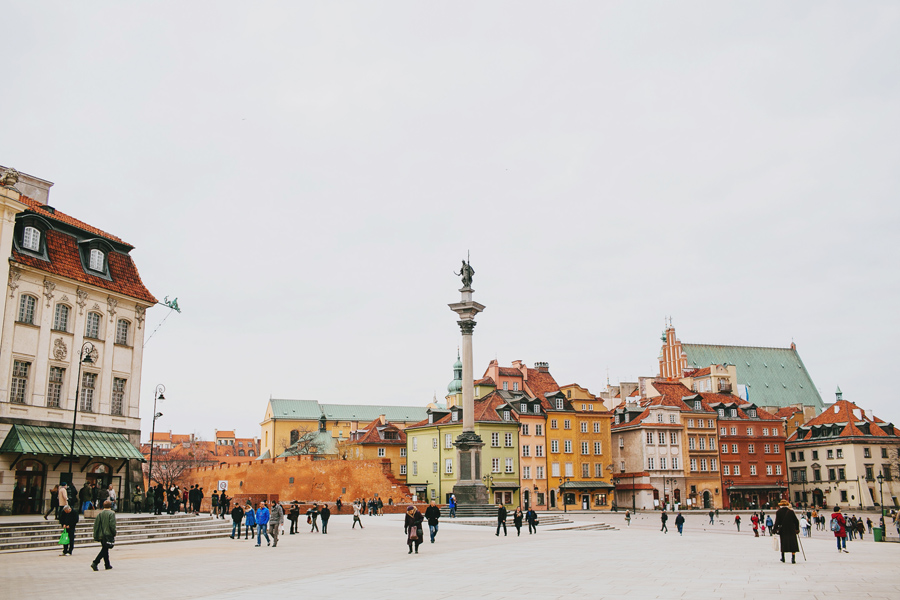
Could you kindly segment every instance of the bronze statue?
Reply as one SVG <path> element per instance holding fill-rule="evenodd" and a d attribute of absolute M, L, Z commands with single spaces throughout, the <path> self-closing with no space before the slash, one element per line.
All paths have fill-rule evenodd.
<path fill-rule="evenodd" d="M 467 288 L 471 287 L 472 282 L 474 273 L 474 270 L 469 262 L 465 260 L 462 261 L 461 271 L 458 273 L 454 272 L 455 275 L 462 277 L 462 282 L 464 287 Z"/>

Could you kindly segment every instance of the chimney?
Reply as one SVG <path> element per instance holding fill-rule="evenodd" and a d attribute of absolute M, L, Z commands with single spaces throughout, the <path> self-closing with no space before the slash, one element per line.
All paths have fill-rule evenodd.
<path fill-rule="evenodd" d="M 535 364 L 535 368 L 538 372 L 543 373 L 549 373 L 549 363 L 547 362 L 536 362 Z"/>
<path fill-rule="evenodd" d="M 381 414 L 379 417 L 379 420 L 382 425 L 385 425 L 386 421 L 386 416 L 385 414 Z"/>
<path fill-rule="evenodd" d="M 17 172 L 18 181 L 13 185 L 21 194 L 30 198 L 42 204 L 46 205 L 48 202 L 50 188 L 54 185 L 53 183 L 22 172 Z M 8 167 L 0 166 L 0 173 L 7 171 Z"/>

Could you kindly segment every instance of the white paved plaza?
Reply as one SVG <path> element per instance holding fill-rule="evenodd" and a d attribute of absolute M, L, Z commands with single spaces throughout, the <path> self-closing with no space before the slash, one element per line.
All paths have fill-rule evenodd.
<path fill-rule="evenodd" d="M 780 563 L 769 538 L 757 539 L 749 532 L 736 533 L 731 522 L 710 528 L 702 515 L 689 515 L 684 537 L 678 535 L 671 518 L 669 534 L 659 533 L 659 514 L 640 515 L 626 529 L 622 515 L 572 515 L 577 526 L 604 521 L 620 529 L 616 531 L 541 531 L 532 537 L 527 534 L 495 537 L 492 528 L 458 525 L 444 519 L 436 544 L 424 543 L 418 555 L 407 555 L 400 515 L 364 518 L 365 530 L 351 530 L 348 516 L 334 516 L 327 535 L 310 534 L 301 526 L 302 534 L 283 536 L 278 548 L 256 548 L 248 541 L 219 540 L 122 546 L 111 551 L 114 570 L 94 572 L 88 566 L 97 550 L 76 548 L 74 557 L 60 557 L 50 551 L 0 555 L 0 574 L 4 598 L 42 598 L 61 597 L 153 599 L 342 598 L 692 598 L 787 598 L 808 599 L 900 598 L 900 543 L 874 543 L 870 538 L 848 543 L 849 554 L 838 554 L 831 532 L 814 532 L 813 539 L 802 539 L 808 561 L 798 555 L 798 565 Z"/>

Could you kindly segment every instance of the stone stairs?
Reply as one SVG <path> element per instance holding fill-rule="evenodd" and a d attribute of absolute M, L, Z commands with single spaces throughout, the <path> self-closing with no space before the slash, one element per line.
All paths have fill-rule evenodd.
<path fill-rule="evenodd" d="M 116 546 L 147 543 L 198 540 L 224 537 L 231 534 L 231 519 L 213 519 L 208 516 L 178 515 L 135 515 L 117 514 L 117 529 Z M 0 554 L 38 550 L 54 550 L 60 548 L 58 541 L 61 534 L 61 526 L 54 520 L 0 524 Z M 75 548 L 98 548 L 100 544 L 93 541 L 93 520 L 82 518 L 77 525 Z"/>
<path fill-rule="evenodd" d="M 496 527 L 497 523 L 496 516 L 496 507 L 494 507 L 494 512 L 489 520 L 488 518 L 477 520 L 459 519 L 459 512 L 457 512 L 457 518 L 452 519 L 446 518 L 441 519 L 441 523 Z M 539 527 L 556 526 L 560 525 L 573 524 L 573 522 L 561 514 L 549 513 L 538 513 Z M 513 527 L 513 518 L 511 514 L 506 519 L 507 527 Z M 523 528 L 527 528 L 527 522 L 523 520 Z"/>
<path fill-rule="evenodd" d="M 605 523 L 591 523 L 593 524 L 577 525 L 570 527 L 558 527 L 553 529 L 553 531 L 614 531 L 618 529 Z"/>

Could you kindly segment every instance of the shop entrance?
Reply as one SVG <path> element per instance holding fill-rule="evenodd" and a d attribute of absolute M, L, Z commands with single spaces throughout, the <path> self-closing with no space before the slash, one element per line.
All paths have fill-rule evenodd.
<path fill-rule="evenodd" d="M 43 506 L 43 493 L 45 482 L 45 467 L 41 462 L 34 460 L 24 460 L 16 464 L 16 482 L 13 494 L 13 501 L 12 514 L 41 514 Z"/>

